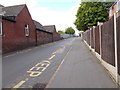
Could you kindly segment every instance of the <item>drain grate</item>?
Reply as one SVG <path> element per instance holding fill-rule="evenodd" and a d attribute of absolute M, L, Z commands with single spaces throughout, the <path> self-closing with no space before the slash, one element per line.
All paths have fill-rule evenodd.
<path fill-rule="evenodd" d="M 37 83 L 33 86 L 32 90 L 44 90 L 44 88 L 45 88 L 47 84 L 43 83 Z"/>

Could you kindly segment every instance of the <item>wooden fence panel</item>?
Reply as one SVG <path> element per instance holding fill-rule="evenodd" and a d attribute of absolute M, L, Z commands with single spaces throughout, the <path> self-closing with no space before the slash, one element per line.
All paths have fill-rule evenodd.
<path fill-rule="evenodd" d="M 92 27 L 91 32 L 91 48 L 95 49 L 94 48 L 94 29 Z"/>
<path fill-rule="evenodd" d="M 114 18 L 111 19 L 107 22 L 103 24 L 105 25 L 102 25 L 101 36 L 101 40 L 102 54 L 102 59 L 109 63 L 110 64 L 114 66 L 115 66 L 115 55 L 114 40 Z"/>
<path fill-rule="evenodd" d="M 95 31 L 95 51 L 100 54 L 100 41 L 99 30 L 99 26 L 96 26 Z"/>
<path fill-rule="evenodd" d="M 118 17 L 117 20 L 117 46 L 118 58 L 118 72 L 120 76 L 120 17 Z"/>
<path fill-rule="evenodd" d="M 90 44 L 90 31 L 88 29 L 87 34 L 87 42 L 89 46 Z"/>

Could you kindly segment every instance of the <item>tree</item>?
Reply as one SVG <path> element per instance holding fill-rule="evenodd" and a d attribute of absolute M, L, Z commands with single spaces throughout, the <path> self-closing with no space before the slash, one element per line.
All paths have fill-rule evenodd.
<path fill-rule="evenodd" d="M 66 27 L 65 33 L 68 34 L 74 34 L 75 32 L 75 31 L 72 27 L 68 27 L 67 29 Z"/>
<path fill-rule="evenodd" d="M 64 31 L 60 30 L 57 32 L 60 34 L 64 34 Z"/>
<path fill-rule="evenodd" d="M 83 2 L 79 5 L 81 6 L 79 7 L 76 15 L 76 19 L 74 23 L 76 26 L 76 27 L 79 31 L 83 30 L 84 31 L 88 29 L 88 27 L 92 26 L 96 26 L 97 24 L 97 22 L 104 22 L 108 20 L 108 16 L 109 14 L 108 13 L 109 9 L 108 11 L 109 8 L 112 4 L 112 2 Z"/>

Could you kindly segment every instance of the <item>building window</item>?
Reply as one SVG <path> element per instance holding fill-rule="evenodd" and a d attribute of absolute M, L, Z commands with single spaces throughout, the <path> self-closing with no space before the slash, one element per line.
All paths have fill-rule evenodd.
<path fill-rule="evenodd" d="M 112 6 L 109 11 L 109 16 L 112 16 Z"/>
<path fill-rule="evenodd" d="M 28 37 L 29 35 L 29 25 L 27 23 L 25 26 L 25 36 Z"/>
<path fill-rule="evenodd" d="M 0 35 L 4 34 L 2 32 L 2 22 L 0 20 Z"/>
<path fill-rule="evenodd" d="M 120 1 L 118 1 L 117 4 L 117 12 L 120 11 Z"/>

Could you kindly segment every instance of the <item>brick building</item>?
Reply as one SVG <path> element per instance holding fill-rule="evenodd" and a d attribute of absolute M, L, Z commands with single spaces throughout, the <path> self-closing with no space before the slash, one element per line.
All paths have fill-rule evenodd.
<path fill-rule="evenodd" d="M 2 26 L 1 34 L 2 36 L 2 45 L 3 53 L 9 52 L 21 49 L 32 46 L 35 46 L 36 42 L 35 43 L 36 39 L 35 41 L 36 37 L 35 39 L 36 36 L 35 31 L 35 26 L 33 22 L 30 14 L 28 9 L 26 5 L 24 4 L 25 5 L 20 5 L 5 7 L 1 7 L 2 9 L 2 24 L 1 22 Z"/>
<path fill-rule="evenodd" d="M 22 49 L 33 46 L 44 44 L 58 40 L 60 40 L 60 36 L 56 31 L 55 25 L 46 26 L 44 27 L 38 22 L 32 19 L 32 18 L 26 5 L 25 4 L 21 5 L 11 6 L 5 7 L 1 5 L 0 6 L 1 9 L 0 10 L 2 10 L 0 14 L 0 37 L 2 37 L 2 49 L 3 53 L 6 53 Z"/>
<path fill-rule="evenodd" d="M 113 4 L 109 9 L 109 19 L 113 18 L 111 17 L 114 16 L 114 13 L 117 13 L 117 16 L 120 16 L 120 0 L 116 0 L 115 4 L 114 2 Z"/>
<path fill-rule="evenodd" d="M 34 23 L 36 27 L 36 41 L 37 45 L 39 45 L 52 42 L 53 40 L 53 33 L 49 31 L 44 28 L 43 27 L 40 23 L 34 20 Z"/>
<path fill-rule="evenodd" d="M 47 26 L 42 26 L 47 30 L 48 30 L 53 33 L 53 41 L 57 41 L 61 39 L 60 36 L 61 35 L 56 32 L 56 28 L 55 25 L 49 25 Z"/>

